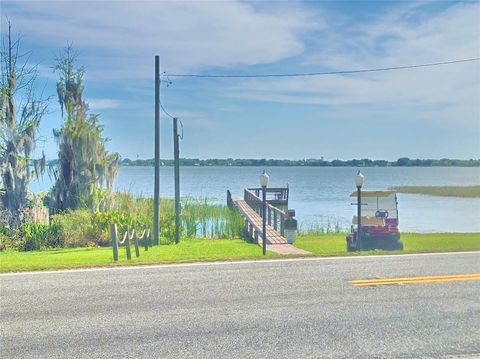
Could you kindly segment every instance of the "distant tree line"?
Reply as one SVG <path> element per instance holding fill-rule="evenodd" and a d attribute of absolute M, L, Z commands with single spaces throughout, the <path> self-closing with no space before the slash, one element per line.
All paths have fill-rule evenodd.
<path fill-rule="evenodd" d="M 416 167 L 476 167 L 480 166 L 480 159 L 458 160 L 460 159 L 411 159 L 406 157 L 402 157 L 395 161 L 363 159 L 341 160 L 335 160 L 329 161 L 321 159 L 288 160 L 270 159 L 203 159 L 181 158 L 180 165 L 185 166 L 266 166 L 270 167 L 283 166 L 297 166 L 320 167 Z M 128 158 L 124 158 L 121 162 L 121 166 L 154 166 L 154 159 L 140 159 L 132 160 Z M 163 159 L 161 161 L 162 166 L 173 166 L 173 160 Z"/>

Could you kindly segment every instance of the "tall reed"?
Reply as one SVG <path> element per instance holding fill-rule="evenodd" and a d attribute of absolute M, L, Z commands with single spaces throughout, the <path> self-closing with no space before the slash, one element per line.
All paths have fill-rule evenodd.
<path fill-rule="evenodd" d="M 314 235 L 333 234 L 338 233 L 347 232 L 347 224 L 345 220 L 336 217 L 320 216 L 315 222 L 301 225 L 298 232 L 302 235 Z"/>
<path fill-rule="evenodd" d="M 224 205 L 218 203 L 218 201 L 205 198 L 200 199 L 185 197 L 181 199 L 181 236 L 189 238 L 237 238 L 241 236 L 243 231 L 243 220 L 240 214 L 236 211 Z M 135 216 L 142 218 L 148 225 L 152 225 L 153 211 L 153 200 L 150 198 L 142 198 L 134 197 L 130 194 L 118 193 L 111 205 L 110 210 L 121 212 L 127 212 Z M 160 231 L 164 241 L 168 242 L 173 241 L 175 225 L 175 200 L 166 198 L 160 200 Z"/>

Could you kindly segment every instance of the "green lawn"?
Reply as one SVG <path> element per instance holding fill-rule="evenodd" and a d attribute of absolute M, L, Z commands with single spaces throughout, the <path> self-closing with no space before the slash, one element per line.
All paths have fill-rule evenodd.
<path fill-rule="evenodd" d="M 430 233 L 426 234 L 410 233 L 402 233 L 401 239 L 404 244 L 404 250 L 393 253 L 410 253 L 433 252 L 466 251 L 480 250 L 480 233 Z M 345 238 L 346 234 L 327 234 L 323 235 L 310 235 L 300 236 L 294 244 L 299 248 L 304 249 L 318 255 L 325 256 L 346 255 L 346 245 Z M 385 251 L 375 250 L 377 251 L 359 252 L 351 253 L 351 255 L 378 253 L 392 253 L 391 251 Z"/>
<path fill-rule="evenodd" d="M 112 247 L 94 248 L 77 248 L 24 252 L 20 252 L 11 250 L 0 252 L 0 272 L 74 268 L 136 264 L 173 263 L 200 261 L 255 259 L 263 258 L 261 247 L 255 244 L 251 244 L 239 239 L 225 240 L 182 240 L 178 245 L 164 245 L 152 247 L 147 251 L 140 247 L 140 257 L 137 259 L 132 245 L 132 260 L 127 260 L 124 246 L 119 249 L 119 260 L 116 265 L 113 260 Z M 267 257 L 278 257 L 275 253 L 267 252 Z"/>
<path fill-rule="evenodd" d="M 192 240 L 183 240 L 177 245 L 164 245 L 152 247 L 146 252 L 141 248 L 139 258 L 135 258 L 132 246 L 132 261 L 127 261 L 124 247 L 120 247 L 118 264 L 113 262 L 112 248 L 108 247 L 100 248 L 77 248 L 24 252 L 9 250 L 0 252 L 0 272 L 43 270 L 48 269 L 61 269 L 87 267 L 114 266 L 144 264 L 173 263 L 204 261 L 255 259 L 263 258 L 260 246 L 248 243 L 240 239 L 228 240 Z M 424 234 L 404 233 L 401 238 L 406 250 L 399 252 L 375 251 L 351 253 L 347 255 L 370 254 L 438 252 L 480 250 L 480 233 L 452 233 Z M 345 234 L 339 234 L 311 235 L 299 236 L 294 246 L 309 251 L 318 256 L 346 256 Z M 267 251 L 267 258 L 277 258 L 282 256 Z"/>
<path fill-rule="evenodd" d="M 422 194 L 426 195 L 439 196 L 453 197 L 474 198 L 480 198 L 480 186 L 478 185 L 476 186 L 403 186 L 391 187 L 390 189 L 394 190 L 400 193 Z"/>
<path fill-rule="evenodd" d="M 317 255 L 333 256 L 336 255 L 346 255 L 345 233 L 341 233 L 339 234 L 308 235 L 302 235 L 298 237 L 294 244 L 297 247 L 311 252 Z"/>

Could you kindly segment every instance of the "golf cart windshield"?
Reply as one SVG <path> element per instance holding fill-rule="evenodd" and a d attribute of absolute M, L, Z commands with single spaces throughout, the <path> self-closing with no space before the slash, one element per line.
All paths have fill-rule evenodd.
<path fill-rule="evenodd" d="M 362 219 L 364 215 L 365 216 L 371 218 L 384 219 L 396 219 L 398 222 L 398 216 L 397 203 L 396 192 L 392 191 L 361 191 L 361 203 Z M 350 197 L 357 197 L 357 193 L 355 190 Z"/>

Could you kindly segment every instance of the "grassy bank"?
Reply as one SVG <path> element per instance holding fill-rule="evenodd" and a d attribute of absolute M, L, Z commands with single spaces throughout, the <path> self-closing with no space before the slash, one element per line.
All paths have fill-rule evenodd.
<path fill-rule="evenodd" d="M 471 198 L 480 198 L 480 186 L 398 186 L 389 188 L 400 193 L 422 194 L 436 196 L 456 197 Z"/>
<path fill-rule="evenodd" d="M 411 253 L 434 252 L 467 251 L 480 250 L 480 233 L 430 233 L 426 234 L 410 233 L 405 233 L 401 235 L 401 239 L 404 244 L 404 250 L 395 253 Z M 310 235 L 300 236 L 295 243 L 297 247 L 311 252 L 317 255 L 326 256 L 345 255 L 346 251 L 345 234 Z M 361 254 L 376 253 L 393 253 L 389 251 L 378 251 L 360 252 Z"/>
<path fill-rule="evenodd" d="M 140 257 L 136 258 L 132 246 L 132 260 L 127 261 L 124 247 L 120 247 L 118 264 L 113 263 L 112 247 L 94 248 L 83 248 L 55 249 L 40 251 L 21 252 L 12 250 L 0 252 L 0 272 L 19 271 L 27 271 L 51 269 L 61 269 L 87 267 L 164 263 L 175 263 L 201 261 L 234 260 L 262 258 L 261 247 L 255 244 L 251 244 L 239 239 L 226 240 L 214 239 L 193 239 L 181 241 L 178 245 L 163 245 L 151 247 L 147 252 L 140 248 Z M 274 253 L 268 252 L 267 257 L 277 257 Z"/>

